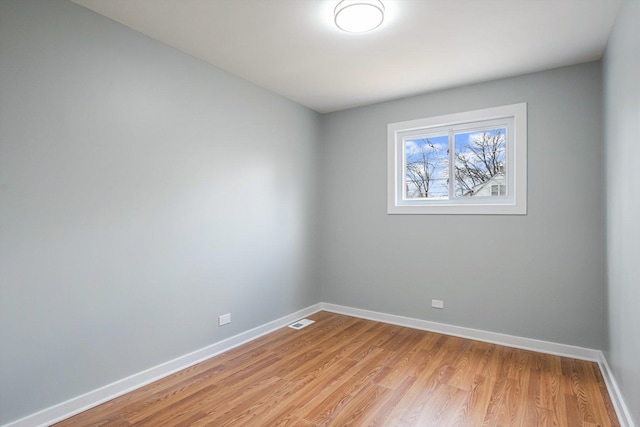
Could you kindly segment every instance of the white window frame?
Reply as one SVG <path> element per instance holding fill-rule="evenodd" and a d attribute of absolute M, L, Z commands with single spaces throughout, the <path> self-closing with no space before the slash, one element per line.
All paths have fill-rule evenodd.
<path fill-rule="evenodd" d="M 388 183 L 388 214 L 467 214 L 526 215 L 527 211 L 527 103 L 515 104 L 421 119 L 388 124 L 388 169 L 387 173 Z M 491 122 L 507 128 L 507 165 L 506 176 L 507 196 L 479 197 L 455 197 L 447 199 L 405 199 L 403 190 L 405 157 L 404 152 L 404 139 L 415 135 L 445 128 L 450 132 L 475 127 L 480 122 Z"/>

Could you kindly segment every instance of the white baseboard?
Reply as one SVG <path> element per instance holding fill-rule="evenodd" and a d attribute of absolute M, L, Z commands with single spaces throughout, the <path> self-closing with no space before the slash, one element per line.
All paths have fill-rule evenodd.
<path fill-rule="evenodd" d="M 598 362 L 622 427 L 634 427 L 632 419 L 603 354 L 600 350 L 591 349 L 456 326 L 328 303 L 318 303 L 286 316 L 175 359 L 84 394 L 5 425 L 4 427 L 23 427 L 46 426 L 65 419 L 191 366 L 283 327 L 301 318 L 322 310 L 377 321 L 497 344 L 556 355 Z"/>
<path fill-rule="evenodd" d="M 7 424 L 3 427 L 24 427 L 47 426 L 60 421 L 158 380 L 224 352 L 260 337 L 320 310 L 321 304 L 316 304 L 283 317 L 203 348 L 102 387 Z"/>
<path fill-rule="evenodd" d="M 600 358 L 598 361 L 599 366 L 608 390 L 620 423 L 622 427 L 635 427 L 631 414 L 624 400 L 620 390 L 618 387 L 612 372 L 603 353 L 600 351 Z"/>
<path fill-rule="evenodd" d="M 360 309 L 326 303 L 321 303 L 322 309 L 326 311 L 403 326 L 455 336 L 512 347 L 579 359 L 593 361 L 599 361 L 601 352 L 597 350 L 527 338 L 457 326 L 424 320 Z"/>

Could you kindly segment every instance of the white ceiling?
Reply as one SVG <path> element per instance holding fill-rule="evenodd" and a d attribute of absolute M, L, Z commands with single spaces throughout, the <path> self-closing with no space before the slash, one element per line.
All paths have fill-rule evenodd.
<path fill-rule="evenodd" d="M 72 0 L 105 16 L 315 110 L 323 113 L 446 88 L 595 60 L 601 58 L 621 0 L 383 0 L 387 11 L 384 23 L 375 31 L 362 34 L 344 33 L 333 25 L 333 9 L 339 0 Z"/>

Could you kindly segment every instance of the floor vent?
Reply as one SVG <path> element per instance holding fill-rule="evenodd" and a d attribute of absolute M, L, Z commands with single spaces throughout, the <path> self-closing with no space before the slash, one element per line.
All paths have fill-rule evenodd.
<path fill-rule="evenodd" d="M 293 323 L 287 327 L 294 329 L 299 330 L 315 322 L 314 321 L 309 319 L 308 319 L 305 318 Z"/>

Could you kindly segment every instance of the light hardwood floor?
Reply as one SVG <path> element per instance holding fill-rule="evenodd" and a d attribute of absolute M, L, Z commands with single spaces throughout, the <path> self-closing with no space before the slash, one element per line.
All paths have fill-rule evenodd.
<path fill-rule="evenodd" d="M 284 328 L 59 423 L 58 426 L 134 425 L 157 426 L 285 426 L 371 426 L 619 426 L 618 422 L 597 363 L 589 362 L 517 349 L 324 312 L 308 316 L 317 322 L 299 331 Z"/>

